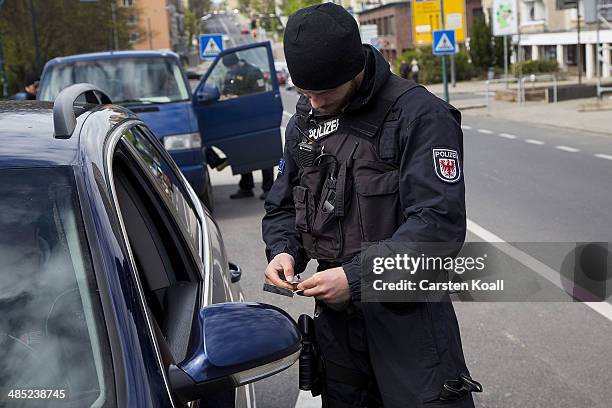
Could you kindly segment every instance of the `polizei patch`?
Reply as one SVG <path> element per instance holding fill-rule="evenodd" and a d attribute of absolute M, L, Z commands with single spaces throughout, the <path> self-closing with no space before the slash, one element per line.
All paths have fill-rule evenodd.
<path fill-rule="evenodd" d="M 309 129 L 309 138 L 315 140 L 316 140 L 331 134 L 337 131 L 339 127 L 339 119 L 335 119 L 320 123 L 317 127 Z"/>
<path fill-rule="evenodd" d="M 458 152 L 454 149 L 442 148 L 432 148 L 433 155 L 434 169 L 437 176 L 443 181 L 450 183 L 458 181 L 461 175 Z"/>

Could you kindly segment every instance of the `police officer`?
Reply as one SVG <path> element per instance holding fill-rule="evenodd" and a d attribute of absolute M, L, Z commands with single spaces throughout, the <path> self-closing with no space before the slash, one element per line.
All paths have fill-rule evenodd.
<path fill-rule="evenodd" d="M 267 198 L 262 228 L 269 264 L 265 272 L 266 282 L 289 290 L 292 286 L 288 281 L 304 270 L 310 258 L 318 261 L 318 272 L 298 285 L 304 295 L 315 297 L 315 334 L 322 358 L 322 397 L 324 407 L 473 407 L 471 392 L 480 390 L 480 384 L 471 379 L 464 360 L 457 320 L 450 301 L 405 303 L 362 302 L 360 254 L 362 242 L 463 242 L 466 230 L 463 174 L 461 170 L 463 154 L 460 112 L 414 83 L 391 74 L 389 65 L 375 48 L 362 44 L 356 22 L 346 10 L 331 2 L 300 9 L 288 19 L 284 36 L 284 51 L 292 79 L 302 94 L 286 130 L 285 152 L 279 167 L 279 174 Z M 444 168 L 434 152 L 443 152 Z"/>
<path fill-rule="evenodd" d="M 222 94 L 227 98 L 237 97 L 266 91 L 264 76 L 260 69 L 250 64 L 243 59 L 239 59 L 235 52 L 222 57 L 222 62 L 228 69 L 224 79 L 224 85 Z M 239 190 L 235 193 L 230 195 L 230 199 L 236 199 L 254 197 L 253 191 L 254 185 L 253 173 L 243 173 L 239 182 Z M 259 199 L 265 199 L 273 183 L 273 168 L 262 169 L 262 193 Z"/>
<path fill-rule="evenodd" d="M 40 79 L 38 75 L 32 72 L 30 72 L 25 75 L 24 81 L 24 85 L 23 90 L 14 95 L 9 99 L 20 100 L 36 100 L 37 93 Z"/>

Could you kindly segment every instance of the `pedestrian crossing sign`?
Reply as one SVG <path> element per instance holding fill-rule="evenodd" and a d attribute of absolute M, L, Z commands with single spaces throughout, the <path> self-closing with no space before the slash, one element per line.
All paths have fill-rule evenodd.
<path fill-rule="evenodd" d="M 208 34 L 204 35 L 200 35 L 199 40 L 199 47 L 200 55 L 201 59 L 216 58 L 223 50 L 223 43 L 222 34 Z"/>
<path fill-rule="evenodd" d="M 457 46 L 455 36 L 455 30 L 434 30 L 433 33 L 433 55 L 440 55 L 453 54 L 457 52 Z"/>

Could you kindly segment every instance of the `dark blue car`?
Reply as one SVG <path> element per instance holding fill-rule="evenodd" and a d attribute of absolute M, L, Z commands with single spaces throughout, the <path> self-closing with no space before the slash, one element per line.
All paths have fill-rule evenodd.
<path fill-rule="evenodd" d="M 162 142 L 198 195 L 208 206 L 212 206 L 212 191 L 203 153 L 203 146 L 216 147 L 227 157 L 235 175 L 258 169 L 273 167 L 282 155 L 280 128 L 283 108 L 270 43 L 264 42 L 227 49 L 212 63 L 193 93 L 177 54 L 164 51 L 127 51 L 84 54 L 56 58 L 47 62 L 41 77 L 38 99 L 52 102 L 60 91 L 69 85 L 82 82 L 94 84 L 110 96 L 113 102 L 127 107 L 139 116 Z M 238 95 L 225 92 L 228 68 L 220 62 L 222 57 L 233 53 L 241 60 L 260 70 L 263 78 L 259 87 L 255 90 Z"/>
<path fill-rule="evenodd" d="M 228 262 L 219 229 L 171 157 L 145 123 L 126 108 L 110 104 L 109 98 L 92 84 L 80 84 L 63 89 L 54 102 L 0 102 L 0 392 L 0 405 L 62 407 L 154 407 L 183 406 L 194 400 L 193 406 L 222 407 L 255 407 L 251 383 L 289 367 L 297 358 L 300 351 L 300 335 L 293 320 L 284 312 L 272 306 L 244 302 L 239 286 L 240 269 Z"/>

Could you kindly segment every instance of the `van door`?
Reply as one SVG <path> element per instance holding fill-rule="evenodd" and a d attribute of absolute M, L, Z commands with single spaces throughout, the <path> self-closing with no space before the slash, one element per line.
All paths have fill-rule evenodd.
<path fill-rule="evenodd" d="M 211 65 L 194 93 L 193 100 L 203 144 L 220 148 L 227 156 L 234 175 L 277 165 L 282 154 L 282 144 L 280 130 L 283 109 L 276 75 L 270 42 L 261 42 L 228 49 L 222 52 Z"/>

